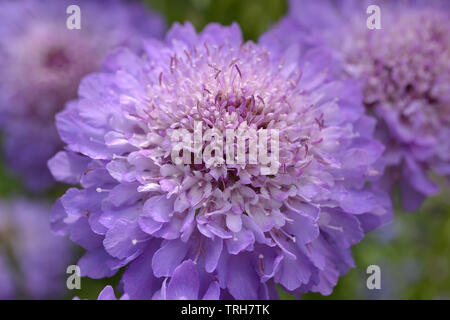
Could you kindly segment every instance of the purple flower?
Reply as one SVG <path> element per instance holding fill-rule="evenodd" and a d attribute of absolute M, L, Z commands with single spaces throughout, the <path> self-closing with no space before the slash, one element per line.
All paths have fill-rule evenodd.
<path fill-rule="evenodd" d="M 0 65 L 2 72 L 0 80 L 0 122 L 4 136 L 4 151 L 7 163 L 24 178 L 30 188 L 39 190 L 52 184 L 53 180 L 46 166 L 47 160 L 63 147 L 54 126 L 54 115 L 61 110 L 66 102 L 76 97 L 80 79 L 87 74 L 98 70 L 107 52 L 118 45 L 137 45 L 139 37 L 143 34 L 147 36 L 162 36 L 164 24 L 158 16 L 147 12 L 141 5 L 124 3 L 124 1 L 108 1 L 106 10 L 104 1 L 34 0 L 21 0 L 3 2 L 0 17 Z M 69 30 L 65 23 L 69 16 L 66 12 L 69 5 L 79 5 L 81 13 L 81 29 Z"/>
<path fill-rule="evenodd" d="M 109 277 L 126 265 L 122 280 L 124 292 L 131 299 L 269 299 L 278 297 L 276 285 L 298 294 L 311 290 L 329 294 L 340 276 L 353 266 L 350 247 L 362 239 L 365 232 L 390 220 L 390 200 L 371 183 L 380 175 L 374 166 L 384 149 L 372 136 L 376 121 L 365 116 L 358 87 L 351 81 L 338 81 L 327 70 L 332 62 L 327 53 L 317 50 L 302 53 L 296 45 L 282 50 L 270 41 L 258 44 L 243 41 L 239 27 L 235 24 L 229 27 L 210 24 L 198 35 L 191 24 L 174 24 L 163 42 L 152 40 L 145 44 L 145 54 L 138 55 L 129 50 L 119 50 L 107 58 L 103 72 L 84 77 L 79 90 L 80 98 L 67 106 L 57 117 L 58 132 L 68 146 L 49 161 L 49 167 L 57 180 L 82 186 L 69 189 L 55 205 L 52 218 L 53 229 L 70 233 L 73 240 L 88 251 L 79 262 L 82 275 L 94 278 Z M 214 128 L 220 131 L 243 128 L 279 130 L 279 170 L 276 174 L 263 175 L 260 164 L 201 163 L 191 164 L 174 164 L 171 155 L 174 147 L 173 132 L 181 128 L 192 134 L 196 122 L 203 123 L 202 130 Z M 204 154 L 208 147 L 200 146 Z"/>
<path fill-rule="evenodd" d="M 218 282 L 216 281 L 211 282 L 203 297 L 198 296 L 200 287 L 199 276 L 196 268 L 196 264 L 191 260 L 186 260 L 174 270 L 169 283 L 167 285 L 167 278 L 162 284 L 161 289 L 154 293 L 153 299 L 160 300 L 196 300 L 200 299 L 207 300 L 218 300 L 220 295 L 220 288 Z M 117 300 L 112 287 L 110 286 L 106 286 L 99 295 L 98 300 Z M 124 300 L 129 299 L 129 295 L 125 294 L 119 299 Z"/>
<path fill-rule="evenodd" d="M 379 119 L 376 136 L 387 146 L 383 159 L 386 167 L 384 181 L 388 188 L 398 186 L 402 193 L 403 207 L 408 210 L 417 210 L 425 197 L 438 193 L 438 187 L 427 177 L 432 171 L 443 176 L 450 176 L 450 82 L 450 29 L 448 23 L 450 16 L 450 7 L 448 1 L 441 0 L 427 1 L 363 1 L 353 0 L 331 1 L 326 0 L 314 1 L 291 0 L 290 14 L 266 37 L 275 38 L 293 34 L 288 40 L 285 36 L 283 41 L 295 41 L 306 47 L 319 44 L 332 48 L 335 56 L 341 63 L 341 74 L 345 77 L 358 79 L 363 86 L 364 94 L 363 100 L 368 113 Z M 367 28 L 366 21 L 370 15 L 365 12 L 369 4 L 379 6 L 381 10 L 381 30 L 371 30 Z"/>
<path fill-rule="evenodd" d="M 21 199 L 17 199 L 10 201 L 0 201 L 0 299 L 9 299 L 28 298 L 35 299 L 54 298 L 63 293 L 66 285 L 64 277 L 67 267 L 70 263 L 71 253 L 70 242 L 53 235 L 48 224 L 48 219 L 50 208 L 48 204 Z"/>
<path fill-rule="evenodd" d="M 98 297 L 98 300 L 117 300 L 116 295 L 115 297 L 114 289 L 109 285 L 108 285 L 101 291 Z M 129 300 L 129 298 L 127 294 L 125 294 L 119 299 L 122 300 Z M 77 298 L 76 300 L 78 300 Z"/>

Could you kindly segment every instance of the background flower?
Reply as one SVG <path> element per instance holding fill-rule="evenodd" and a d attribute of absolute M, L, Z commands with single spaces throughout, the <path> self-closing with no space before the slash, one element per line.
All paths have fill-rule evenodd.
<path fill-rule="evenodd" d="M 403 207 L 408 210 L 415 211 L 425 197 L 436 194 L 439 189 L 428 177 L 431 171 L 441 175 L 448 176 L 450 172 L 450 143 L 448 139 L 450 132 L 450 36 L 448 24 L 450 9 L 448 1 L 359 1 L 353 0 L 331 1 L 326 0 L 314 1 L 291 0 L 290 5 L 290 13 L 272 32 L 269 36 L 283 42 L 297 41 L 304 46 L 321 45 L 331 47 L 336 58 L 342 62 L 341 76 L 359 79 L 364 88 L 364 103 L 368 112 L 378 118 L 377 136 L 387 147 L 383 157 L 383 164 L 386 168 L 384 183 L 388 188 L 399 187 L 402 193 Z M 369 4 L 375 4 L 381 7 L 382 30 L 369 30 L 365 25 L 369 15 L 365 12 Z"/>
<path fill-rule="evenodd" d="M 17 1 L 3 1 L 0 16 L 0 64 L 2 71 L 0 82 L 0 122 L 3 132 L 5 158 L 8 164 L 25 179 L 28 186 L 36 190 L 49 186 L 53 181 L 46 167 L 46 161 L 62 147 L 54 126 L 54 115 L 61 109 L 67 101 L 76 97 L 79 81 L 85 74 L 98 70 L 105 55 L 112 48 L 119 45 L 136 46 L 140 35 L 145 32 L 146 36 L 161 37 L 164 30 L 163 20 L 155 14 L 147 11 L 143 5 L 116 0 L 106 1 L 53 1 L 21 0 Z M 69 30 L 66 26 L 66 20 L 69 16 L 66 12 L 66 8 L 76 3 L 81 9 L 81 30 Z"/>
<path fill-rule="evenodd" d="M 50 230 L 48 222 L 50 206 L 44 202 L 35 202 L 19 198 L 6 201 L 1 199 L 0 204 L 0 299 L 37 299 L 54 298 L 66 291 L 64 275 L 72 257 L 72 247 L 68 241 L 52 234 Z"/>

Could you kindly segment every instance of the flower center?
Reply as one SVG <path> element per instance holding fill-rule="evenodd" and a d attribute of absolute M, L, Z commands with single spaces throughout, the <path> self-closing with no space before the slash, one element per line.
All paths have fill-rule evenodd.
<path fill-rule="evenodd" d="M 63 49 L 57 49 L 51 49 L 46 55 L 44 61 L 44 66 L 49 69 L 58 71 L 60 70 L 67 69 L 67 67 L 70 63 L 70 59 L 68 57 L 66 53 Z"/>

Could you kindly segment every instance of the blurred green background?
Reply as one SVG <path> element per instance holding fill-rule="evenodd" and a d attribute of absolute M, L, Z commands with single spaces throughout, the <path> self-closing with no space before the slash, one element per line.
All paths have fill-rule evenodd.
<path fill-rule="evenodd" d="M 368 235 L 364 240 L 353 248 L 356 267 L 340 280 L 332 295 L 324 297 L 319 294 L 306 294 L 304 299 L 450 299 L 450 190 L 444 187 L 440 195 L 427 200 L 417 213 L 407 213 L 396 210 L 394 223 Z M 219 22 L 223 24 L 229 24 L 235 21 L 240 24 L 246 40 L 254 40 L 284 15 L 287 9 L 286 2 L 281 0 L 146 0 L 148 5 L 166 17 L 169 26 L 174 22 L 191 21 L 199 31 L 209 22 Z M 111 279 L 94 280 L 82 278 L 82 290 L 71 291 L 66 298 L 78 296 L 81 298 L 96 299 L 101 289 L 107 284 L 117 284 L 120 274 Z M 0 197 L 18 193 L 26 193 L 19 181 L 0 165 Z M 381 290 L 368 290 L 366 286 L 367 275 L 366 268 L 370 265 L 378 265 L 381 269 Z M 50 192 L 47 198 L 54 199 L 63 193 L 64 186 Z M 292 297 L 282 293 L 282 299 L 292 299 Z M 447 184 L 443 181 L 438 181 L 443 187 Z M 82 254 L 81 249 L 77 255 Z"/>
<path fill-rule="evenodd" d="M 191 21 L 196 27 L 200 31 L 205 25 L 211 22 L 218 22 L 227 25 L 233 22 L 238 22 L 242 29 L 245 40 L 255 40 L 285 13 L 287 9 L 286 1 L 282 0 L 147 0 L 148 5 L 155 10 L 161 12 L 166 18 L 170 25 L 175 22 Z"/>

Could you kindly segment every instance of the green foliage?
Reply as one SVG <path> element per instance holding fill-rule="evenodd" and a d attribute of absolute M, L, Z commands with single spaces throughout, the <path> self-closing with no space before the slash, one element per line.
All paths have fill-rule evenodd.
<path fill-rule="evenodd" d="M 21 184 L 18 179 L 11 174 L 3 165 L 4 164 L 0 163 L 0 197 L 5 197 L 14 194 L 18 194 L 22 189 Z"/>
<path fill-rule="evenodd" d="M 211 22 L 217 22 L 228 25 L 234 22 L 238 22 L 242 28 L 244 36 L 246 40 L 254 40 L 280 18 L 285 14 L 287 6 L 286 1 L 282 0 L 146 0 L 151 7 L 160 12 L 166 17 L 170 25 L 175 22 L 191 21 L 195 26 L 199 30 L 207 24 Z"/>
<path fill-rule="evenodd" d="M 20 182 L 17 177 L 15 177 L 7 168 L 6 169 L 4 165 L 0 160 L 0 198 L 6 197 L 13 194 L 18 194 L 23 189 Z M 2 144 L 2 140 L 0 136 L 0 147 Z M 0 155 L 0 159 L 3 159 L 3 155 L 1 153 Z"/>

